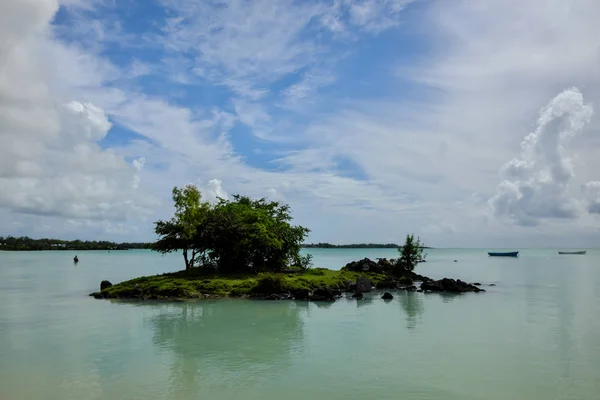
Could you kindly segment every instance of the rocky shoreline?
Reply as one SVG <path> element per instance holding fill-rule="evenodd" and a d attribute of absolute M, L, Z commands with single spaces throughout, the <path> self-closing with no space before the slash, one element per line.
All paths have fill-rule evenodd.
<path fill-rule="evenodd" d="M 385 291 L 382 297 L 386 299 L 393 299 L 393 292 L 454 293 L 485 292 L 480 283 L 468 283 L 458 279 L 445 278 L 437 280 L 409 271 L 402 270 L 400 275 L 388 259 L 379 259 L 375 261 L 366 258 L 348 264 L 338 271 L 317 268 L 303 272 L 239 276 L 193 275 L 182 272 L 139 278 L 113 285 L 108 281 L 102 281 L 99 292 L 90 293 L 94 298 L 101 299 L 168 300 L 172 301 L 192 299 L 245 298 L 263 300 L 291 300 L 331 302 L 344 296 L 359 299 L 364 298 L 364 293 L 375 291 Z"/>

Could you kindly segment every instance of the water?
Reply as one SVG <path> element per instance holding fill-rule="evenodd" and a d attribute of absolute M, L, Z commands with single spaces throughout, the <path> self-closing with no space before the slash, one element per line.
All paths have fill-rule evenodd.
<path fill-rule="evenodd" d="M 146 251 L 112 252 L 79 252 L 80 263 L 76 267 L 71 261 L 74 254 L 55 252 L 0 253 L 0 400 L 42 399 L 250 399 L 363 398 L 386 399 L 593 399 L 600 391 L 600 250 L 588 251 L 587 256 L 558 256 L 555 250 L 522 250 L 520 259 L 488 258 L 484 250 L 429 250 L 428 263 L 417 266 L 420 273 L 436 278 L 450 276 L 497 286 L 484 288 L 489 292 L 456 296 L 400 292 L 387 304 L 375 293 L 363 302 L 343 298 L 332 304 L 227 300 L 180 303 L 148 303 L 100 301 L 86 296 L 105 278 L 115 282 L 138 276 L 179 269 L 182 262 L 177 255 L 162 256 Z M 317 265 L 336 269 L 353 259 L 395 256 L 394 249 L 310 250 Z"/>

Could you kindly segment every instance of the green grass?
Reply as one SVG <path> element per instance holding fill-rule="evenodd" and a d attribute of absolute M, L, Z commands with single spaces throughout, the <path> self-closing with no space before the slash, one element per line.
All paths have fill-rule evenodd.
<path fill-rule="evenodd" d="M 137 278 L 117 284 L 101 292 L 91 294 L 98 298 L 127 298 L 150 299 L 190 299 L 212 297 L 242 297 L 255 293 L 272 293 L 280 289 L 284 291 L 293 291 L 299 289 L 312 289 L 322 287 L 336 288 L 341 289 L 345 288 L 348 282 L 355 281 L 358 276 L 368 276 L 375 285 L 386 278 L 384 274 L 352 272 L 348 271 L 335 271 L 322 268 L 314 268 L 303 273 L 285 274 L 234 275 L 210 275 L 199 272 L 189 274 L 184 271 L 154 276 Z"/>

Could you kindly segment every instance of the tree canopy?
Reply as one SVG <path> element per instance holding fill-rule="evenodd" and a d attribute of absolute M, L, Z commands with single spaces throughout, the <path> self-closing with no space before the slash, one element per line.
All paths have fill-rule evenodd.
<path fill-rule="evenodd" d="M 202 202 L 200 193 L 195 186 L 187 186 L 182 189 L 174 188 L 173 195 L 175 206 L 175 215 L 168 221 L 157 221 L 155 231 L 160 236 L 153 249 L 165 253 L 182 249 L 187 271 L 195 267 L 210 268 L 223 272 L 246 272 L 279 271 L 301 259 L 299 255 L 301 245 L 309 230 L 303 227 L 291 225 L 290 209 L 288 205 L 261 199 L 252 199 L 246 196 L 235 195 L 232 200 L 220 199 L 214 204 Z"/>
<path fill-rule="evenodd" d="M 418 263 L 424 259 L 424 247 L 420 240 L 418 237 L 415 239 L 414 235 L 410 234 L 406 236 L 404 245 L 400 248 L 398 250 L 400 256 L 397 260 L 397 264 L 402 268 L 409 271 L 413 271 L 417 263 Z"/>

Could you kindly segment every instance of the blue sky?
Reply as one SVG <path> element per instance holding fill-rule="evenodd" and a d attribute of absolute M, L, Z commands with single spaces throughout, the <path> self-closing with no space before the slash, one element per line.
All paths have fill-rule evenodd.
<path fill-rule="evenodd" d="M 0 80 L 0 144 L 0 234 L 144 240 L 153 239 L 152 221 L 171 215 L 170 190 L 174 185 L 197 184 L 207 200 L 239 193 L 289 202 L 298 222 L 313 229 L 309 240 L 341 243 L 398 241 L 410 231 L 436 246 L 592 245 L 599 240 L 600 178 L 593 146 L 599 142 L 594 106 L 600 94 L 598 78 L 600 35 L 594 16 L 600 14 L 600 5 L 592 0 L 485 1 L 399 0 L 232 0 L 228 1 L 150 0 L 145 2 L 102 0 L 9 0 L 0 30 L 0 58 L 11 80 Z"/>

